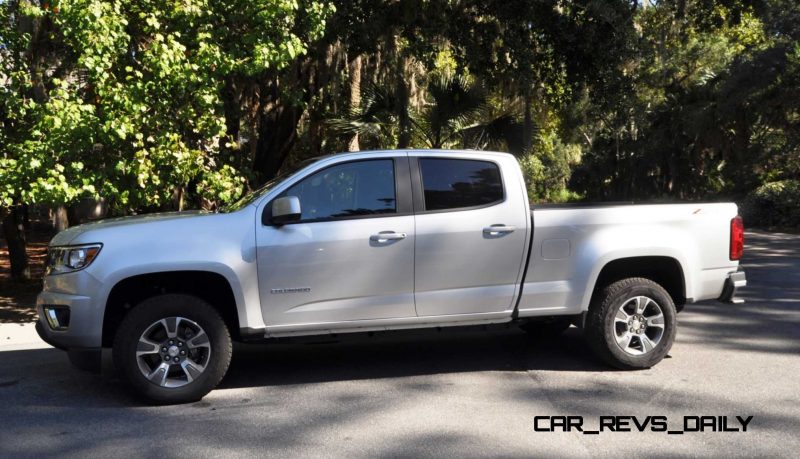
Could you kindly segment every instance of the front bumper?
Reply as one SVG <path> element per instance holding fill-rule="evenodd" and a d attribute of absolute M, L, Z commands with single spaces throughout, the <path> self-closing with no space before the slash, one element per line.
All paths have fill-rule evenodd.
<path fill-rule="evenodd" d="M 37 298 L 37 312 L 39 317 L 40 333 L 45 341 L 54 346 L 61 349 L 84 348 L 101 348 L 102 314 L 98 314 L 93 304 L 92 298 L 84 296 L 50 291 L 42 291 Z M 45 308 L 58 307 L 69 311 L 69 322 L 67 327 L 54 328 L 47 319 L 48 314 Z"/>
<path fill-rule="evenodd" d="M 37 329 L 43 340 L 53 346 L 63 350 L 82 349 L 99 349 L 102 345 L 102 336 L 104 305 L 98 299 L 103 297 L 103 285 L 86 269 L 77 272 L 46 276 L 43 283 L 43 291 L 37 296 L 36 305 L 39 318 Z M 55 308 L 58 314 L 51 314 Z"/>
<path fill-rule="evenodd" d="M 35 329 L 39 337 L 46 343 L 51 346 L 61 350 L 68 350 L 58 343 L 53 341 L 50 337 L 45 331 L 47 326 L 43 324 L 41 320 L 38 320 L 35 325 Z"/>
<path fill-rule="evenodd" d="M 736 304 L 744 303 L 744 299 L 736 297 L 738 289 L 747 285 L 746 276 L 744 271 L 738 271 L 729 274 L 725 281 L 725 282 L 721 296 L 719 297 L 719 301 Z"/>
<path fill-rule="evenodd" d="M 48 291 L 43 291 L 37 298 L 37 310 L 39 317 L 35 327 L 41 339 L 51 346 L 66 351 L 71 363 L 78 368 L 96 372 L 101 370 L 101 349 L 102 315 L 98 315 L 94 309 L 92 299 L 84 296 Z M 69 321 L 66 326 L 54 327 L 53 321 L 47 319 L 52 307 L 69 310 Z"/>

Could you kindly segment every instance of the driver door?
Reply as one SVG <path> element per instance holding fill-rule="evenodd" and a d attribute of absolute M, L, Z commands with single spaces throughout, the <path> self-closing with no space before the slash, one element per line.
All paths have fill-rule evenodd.
<path fill-rule="evenodd" d="M 378 319 L 415 317 L 414 296 L 414 217 L 411 211 L 408 158 L 394 156 L 337 163 L 312 173 L 296 182 L 277 197 L 296 196 L 300 199 L 301 220 L 280 226 L 257 224 L 257 246 L 259 292 L 264 319 L 267 326 L 313 324 Z"/>

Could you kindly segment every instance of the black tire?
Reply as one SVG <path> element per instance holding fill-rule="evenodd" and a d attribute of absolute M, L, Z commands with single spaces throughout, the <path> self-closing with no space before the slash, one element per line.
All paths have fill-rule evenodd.
<path fill-rule="evenodd" d="M 614 367 L 628 370 L 649 368 L 660 362 L 669 352 L 673 344 L 677 328 L 676 309 L 671 297 L 659 284 L 644 278 L 629 278 L 612 283 L 607 286 L 593 298 L 585 321 L 584 332 L 587 341 L 592 350 L 603 360 Z M 660 309 L 663 316 L 663 331 L 657 344 L 650 350 L 640 355 L 632 355 L 617 344 L 617 336 L 620 332 L 615 317 L 620 308 L 630 299 L 640 296 L 650 298 Z M 624 324 L 621 334 L 626 333 Z"/>
<path fill-rule="evenodd" d="M 533 319 L 521 325 L 520 328 L 527 333 L 528 333 L 531 338 L 538 339 L 547 339 L 554 338 L 560 335 L 570 327 L 572 318 L 567 316 L 558 316 L 554 317 L 546 317 L 539 319 Z"/>
<path fill-rule="evenodd" d="M 151 403 L 158 404 L 184 403 L 198 401 L 216 387 L 227 371 L 232 355 L 232 342 L 227 326 L 216 310 L 206 302 L 196 297 L 182 294 L 165 294 L 145 299 L 125 316 L 116 333 L 113 345 L 113 360 L 118 371 L 136 395 Z M 171 317 L 182 317 L 198 324 L 208 337 L 209 354 L 205 363 L 205 369 L 193 380 L 180 387 L 163 387 L 147 379 L 140 369 L 136 354 L 140 337 L 152 325 L 160 320 Z"/>

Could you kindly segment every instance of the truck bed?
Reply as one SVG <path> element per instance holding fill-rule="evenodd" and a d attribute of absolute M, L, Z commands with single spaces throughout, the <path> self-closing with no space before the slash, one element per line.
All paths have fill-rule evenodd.
<path fill-rule="evenodd" d="M 520 317 L 554 314 L 579 313 L 587 309 L 595 283 L 603 267 L 610 261 L 647 253 L 649 257 L 663 257 L 677 261 L 681 267 L 686 300 L 690 302 L 719 297 L 727 274 L 737 270 L 738 263 L 728 259 L 730 220 L 737 215 L 737 206 L 731 203 L 647 204 L 625 203 L 572 203 L 567 204 L 531 206 L 533 237 L 518 309 Z"/>

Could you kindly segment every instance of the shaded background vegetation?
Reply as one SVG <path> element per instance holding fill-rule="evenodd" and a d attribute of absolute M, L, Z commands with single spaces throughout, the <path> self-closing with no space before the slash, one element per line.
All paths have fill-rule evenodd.
<path fill-rule="evenodd" d="M 798 225 L 800 149 L 800 5 L 794 0 L 353 0 L 0 0 L 0 209 L 14 276 L 28 276 L 25 254 L 26 216 L 30 209 L 48 208 L 58 229 L 81 221 L 80 208 L 100 209 L 100 214 L 121 215 L 161 210 L 210 209 L 232 202 L 294 163 L 309 157 L 344 151 L 386 148 L 465 148 L 509 151 L 520 158 L 533 202 L 580 200 L 737 200 L 759 225 Z"/>

